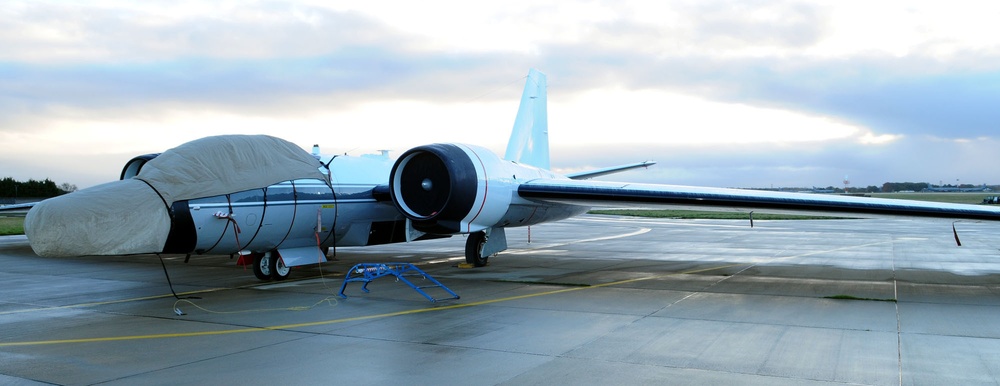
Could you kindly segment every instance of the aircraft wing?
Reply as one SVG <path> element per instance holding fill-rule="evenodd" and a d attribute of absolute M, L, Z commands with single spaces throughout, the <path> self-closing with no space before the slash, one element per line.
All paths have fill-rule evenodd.
<path fill-rule="evenodd" d="M 597 207 L 670 207 L 688 209 L 720 211 L 755 211 L 773 213 L 836 213 L 860 215 L 864 217 L 889 216 L 909 216 L 1000 221 L 1000 208 L 981 205 L 958 204 L 864 197 L 719 188 L 587 181 L 558 179 L 537 179 L 520 185 L 516 191 L 520 197 L 532 200 Z"/>
<path fill-rule="evenodd" d="M 18 204 L 0 205 L 0 214 L 15 214 L 22 215 L 24 214 L 37 203 L 26 203 L 22 204 Z"/>
<path fill-rule="evenodd" d="M 583 180 L 606 175 L 643 167 L 647 167 L 657 164 L 653 161 L 646 161 L 641 162 L 617 166 L 599 169 L 576 173 L 567 174 L 568 178 L 576 180 Z"/>

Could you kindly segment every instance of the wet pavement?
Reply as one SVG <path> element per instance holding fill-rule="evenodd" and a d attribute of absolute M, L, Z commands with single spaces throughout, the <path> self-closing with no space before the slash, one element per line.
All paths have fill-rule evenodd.
<path fill-rule="evenodd" d="M 386 384 L 647 384 L 997 384 L 1000 378 L 1000 223 L 957 223 L 963 246 L 956 247 L 949 222 L 912 219 L 766 221 L 700 220 L 657 220 L 585 215 L 569 221 L 507 231 L 511 249 L 491 259 L 488 268 L 461 269 L 464 237 L 386 246 L 337 249 L 335 262 L 294 269 L 288 281 L 261 283 L 227 256 L 163 257 L 177 299 L 173 296 L 157 256 L 41 258 L 34 255 L 23 236 L 0 237 L 0 384 Z M 431 302 L 393 277 L 377 279 L 363 293 L 359 283 L 348 284 L 346 300 L 337 296 L 347 270 L 361 262 L 414 263 L 460 295 L 460 299 Z M 447 293 L 426 289 L 432 296 L 447 297 Z"/>

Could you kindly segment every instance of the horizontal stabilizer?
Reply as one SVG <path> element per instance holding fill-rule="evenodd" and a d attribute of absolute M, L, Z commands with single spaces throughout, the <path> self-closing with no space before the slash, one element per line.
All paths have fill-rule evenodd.
<path fill-rule="evenodd" d="M 0 205 L 0 213 L 13 212 L 19 212 L 23 211 L 25 212 L 37 204 L 37 201 L 32 203 L 14 204 L 4 205 Z"/>
<path fill-rule="evenodd" d="M 578 180 L 583 180 L 606 175 L 617 173 L 642 167 L 647 167 L 657 164 L 653 161 L 645 161 L 643 162 L 635 163 L 599 169 L 576 173 L 567 174 L 566 176 L 571 179 Z"/>

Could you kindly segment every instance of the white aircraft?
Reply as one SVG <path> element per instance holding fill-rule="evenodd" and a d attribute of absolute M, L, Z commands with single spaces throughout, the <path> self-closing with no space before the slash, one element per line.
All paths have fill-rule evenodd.
<path fill-rule="evenodd" d="M 705 209 L 775 212 L 800 211 L 991 220 L 1000 220 L 1000 207 L 748 190 L 587 181 L 592 177 L 654 164 L 643 162 L 564 176 L 549 171 L 545 74 L 530 70 L 506 153 L 502 158 L 487 149 L 472 145 L 444 143 L 421 146 L 406 151 L 394 162 L 385 155 L 321 157 L 314 146 L 313 155 L 281 139 L 267 136 L 221 136 L 199 139 L 162 153 L 136 157 L 125 165 L 120 180 L 43 201 L 33 207 L 25 218 L 25 232 L 34 251 L 41 256 L 112 255 L 156 253 L 209 254 L 240 254 L 240 264 L 252 264 L 256 276 L 263 280 L 287 278 L 290 267 L 324 262 L 330 247 L 375 245 L 468 234 L 465 251 L 467 263 L 484 267 L 488 258 L 508 248 L 504 229 L 565 219 L 585 212 L 593 206 L 664 206 Z"/>

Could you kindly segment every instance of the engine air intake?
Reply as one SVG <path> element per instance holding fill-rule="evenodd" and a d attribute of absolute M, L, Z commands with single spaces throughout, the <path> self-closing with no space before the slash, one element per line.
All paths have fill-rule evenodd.
<path fill-rule="evenodd" d="M 477 178 L 474 164 L 465 151 L 453 144 L 433 144 L 412 149 L 403 154 L 393 166 L 390 181 L 390 194 L 394 203 L 401 212 L 413 222 L 416 228 L 429 233 L 453 233 L 459 231 L 459 224 L 471 211 L 476 196 Z"/>

